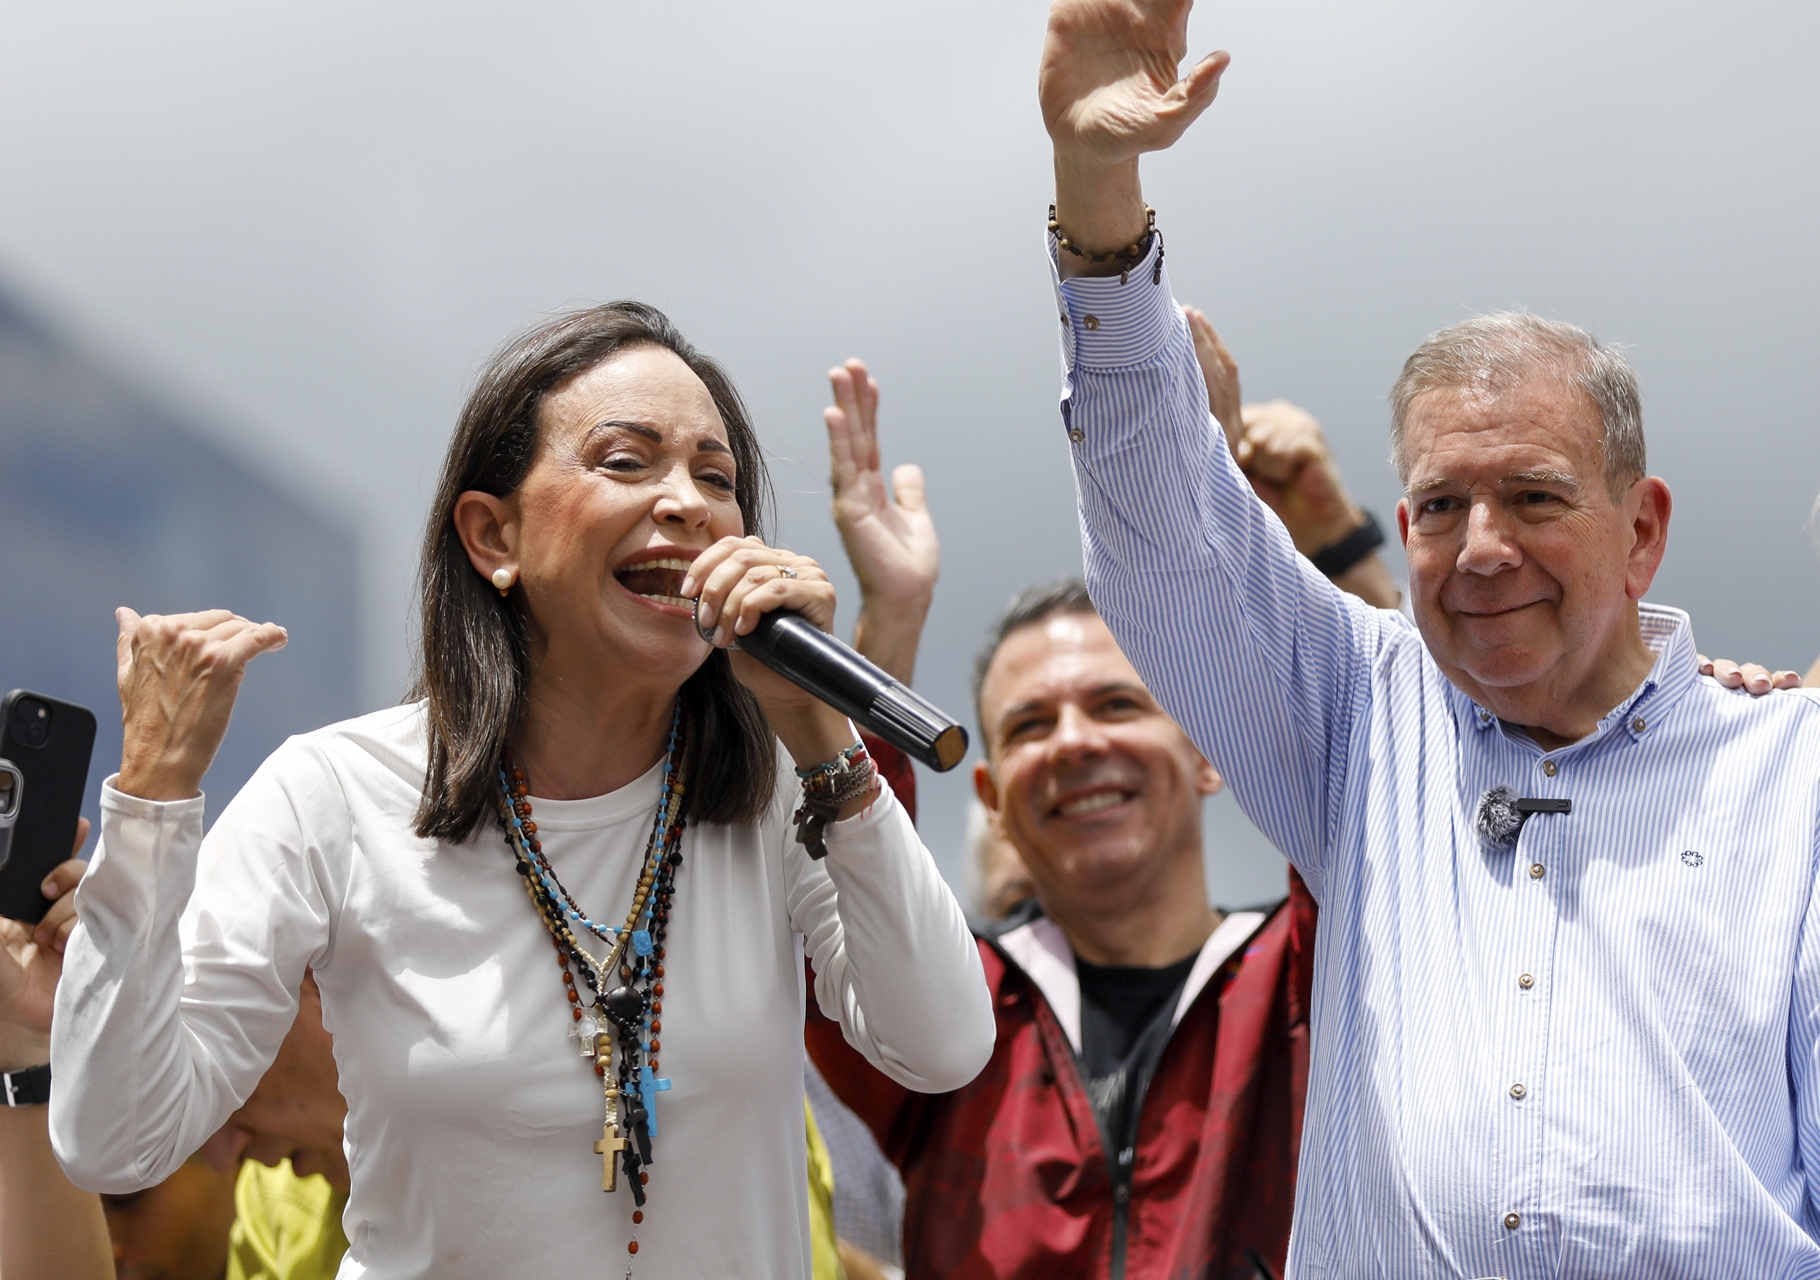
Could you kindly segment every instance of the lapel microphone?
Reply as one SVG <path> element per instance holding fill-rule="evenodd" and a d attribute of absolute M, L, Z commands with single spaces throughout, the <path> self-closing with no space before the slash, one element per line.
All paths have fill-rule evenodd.
<path fill-rule="evenodd" d="M 1494 848 L 1507 849 L 1514 848 L 1523 825 L 1530 815 L 1536 813 L 1571 813 L 1571 800 L 1520 797 L 1509 786 L 1499 786 L 1489 790 L 1481 797 L 1476 811 L 1474 825 L 1478 835 Z"/>

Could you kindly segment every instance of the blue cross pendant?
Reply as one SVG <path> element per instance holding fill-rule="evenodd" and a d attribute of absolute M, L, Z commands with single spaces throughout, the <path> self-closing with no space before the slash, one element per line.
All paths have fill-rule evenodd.
<path fill-rule="evenodd" d="M 640 1095 L 649 1116 L 648 1125 L 650 1134 L 655 1137 L 657 1133 L 657 1121 L 654 1093 L 671 1090 L 671 1082 L 668 1078 L 654 1077 L 648 1064 L 641 1064 L 639 1068 Z"/>

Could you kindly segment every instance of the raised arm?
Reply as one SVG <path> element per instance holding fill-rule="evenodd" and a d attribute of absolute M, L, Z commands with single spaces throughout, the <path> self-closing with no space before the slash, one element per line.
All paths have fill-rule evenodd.
<path fill-rule="evenodd" d="M 282 628 L 251 623 L 224 612 L 144 619 L 122 610 L 119 672 L 125 739 L 121 772 L 103 788 L 101 845 L 76 897 L 79 923 L 69 942 L 52 1031 L 57 1077 L 49 1121 L 57 1155 L 77 1184 L 108 1193 L 131 1193 L 161 1181 L 206 1140 L 253 1089 L 292 1023 L 305 962 L 326 943 L 327 921 L 316 878 L 302 858 L 294 798 L 284 795 L 268 763 L 219 819 L 204 847 L 200 784 L 225 732 L 247 661 L 285 642 Z M 235 815 L 257 809 L 273 815 L 274 830 L 254 833 Z"/>
<path fill-rule="evenodd" d="M 1795 1105 L 1795 1136 L 1804 1183 L 1803 1216 L 1810 1220 L 1820 1213 L 1820 884 L 1814 886 L 1794 954 L 1794 979 L 1790 994 L 1788 1060 L 1790 1085 Z M 1820 859 L 1820 841 L 1816 842 L 1814 856 Z"/>
<path fill-rule="evenodd" d="M 846 1042 L 898 1084 L 920 1093 L 945 1092 L 967 1084 L 991 1056 L 997 1028 L 977 946 L 960 907 L 905 812 L 888 791 L 872 809 L 828 827 L 826 860 L 812 864 L 798 849 L 785 851 L 793 927 L 803 935 L 815 978 L 815 994 L 822 1013 L 839 1023 Z"/>
<path fill-rule="evenodd" d="M 1189 5 L 1185 0 L 1058 0 L 1052 11 L 1039 91 L 1055 150 L 1057 239 L 1053 240 L 1066 367 L 1063 413 L 1075 464 L 1087 575 L 1097 606 L 1148 684 L 1232 785 L 1246 811 L 1303 870 L 1317 894 L 1355 724 L 1368 702 L 1370 665 L 1389 634 L 1405 634 L 1401 620 L 1351 599 L 1315 571 L 1240 470 L 1208 408 L 1208 392 L 1186 318 L 1169 296 L 1159 242 L 1149 235 L 1138 177 L 1138 156 L 1171 145 L 1213 98 L 1227 55 L 1214 53 L 1178 79 Z"/>

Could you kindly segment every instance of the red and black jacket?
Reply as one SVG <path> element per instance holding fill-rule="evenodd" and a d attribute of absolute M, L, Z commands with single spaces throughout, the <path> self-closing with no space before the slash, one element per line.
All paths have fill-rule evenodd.
<path fill-rule="evenodd" d="M 1061 1276 L 1178 1280 L 1251 1280 L 1284 1274 L 1309 1066 L 1309 995 L 1314 969 L 1315 900 L 1291 869 L 1288 896 L 1197 993 L 1163 1046 L 1144 1093 L 1128 1178 L 1118 1178 L 1070 1041 L 1040 988 L 997 942 L 1006 927 L 975 930 L 997 1019 L 997 1049 L 974 1082 L 946 1094 L 918 1094 L 878 1072 L 808 1000 L 808 1051 L 835 1093 L 864 1120 L 905 1180 L 905 1274 L 912 1280 L 1049 1280 Z M 915 814 L 915 778 L 899 751 L 867 741 L 900 800 Z"/>
<path fill-rule="evenodd" d="M 914 1093 L 875 1070 L 811 1004 L 806 1038 L 811 1055 L 834 1092 L 866 1122 L 906 1182 L 904 1254 L 908 1280 L 1050 1280 L 1065 1277 L 1249 1280 L 1282 1274 L 1288 1242 L 1308 1064 L 1308 1009 L 1316 912 L 1313 899 L 1292 870 L 1289 895 L 1193 998 L 1162 1049 L 1143 1096 L 1128 1179 L 1114 1177 L 1118 1153 L 1109 1152 L 1068 1036 L 1037 984 L 997 942 L 997 930 L 975 930 L 997 1018 L 996 1050 L 982 1073 L 964 1089 L 934 1096 Z"/>

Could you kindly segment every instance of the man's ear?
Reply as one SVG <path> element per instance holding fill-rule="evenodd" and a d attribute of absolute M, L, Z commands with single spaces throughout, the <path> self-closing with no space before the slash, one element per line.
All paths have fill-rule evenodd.
<path fill-rule="evenodd" d="M 1210 797 L 1220 792 L 1224 785 L 1223 778 L 1205 758 L 1201 756 L 1196 775 L 1196 785 L 1198 793 L 1204 797 Z"/>
<path fill-rule="evenodd" d="M 982 759 L 975 763 L 973 771 L 973 779 L 976 795 L 989 814 L 996 817 L 999 806 L 999 794 L 996 781 L 987 762 Z"/>
<path fill-rule="evenodd" d="M 517 523 L 513 507 L 506 500 L 483 491 L 469 490 L 459 495 L 454 505 L 453 522 L 471 564 L 482 577 L 490 581 L 495 571 L 504 568 L 516 573 L 518 569 L 516 558 Z"/>
<path fill-rule="evenodd" d="M 986 811 L 986 815 L 995 836 L 1003 841 L 1008 839 L 1004 824 L 1004 815 L 1000 808 L 1000 795 L 996 780 L 987 761 L 979 760 L 974 764 L 973 777 L 976 796 Z"/>
<path fill-rule="evenodd" d="M 1633 537 L 1626 570 L 1626 592 L 1633 601 L 1640 600 L 1647 594 L 1665 553 L 1673 500 L 1666 482 L 1652 476 L 1637 480 L 1627 497 L 1626 508 Z"/>
<path fill-rule="evenodd" d="M 1406 548 L 1409 534 L 1410 511 L 1408 498 L 1404 497 L 1398 500 L 1396 512 L 1400 541 Z"/>

